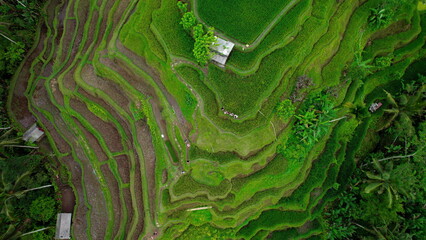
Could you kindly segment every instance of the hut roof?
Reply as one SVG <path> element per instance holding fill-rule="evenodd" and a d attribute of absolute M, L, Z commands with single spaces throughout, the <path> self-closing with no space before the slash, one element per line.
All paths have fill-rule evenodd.
<path fill-rule="evenodd" d="M 221 55 L 225 56 L 229 56 L 235 44 L 231 42 L 218 37 L 215 38 L 217 38 L 216 42 L 212 45 L 211 49 Z"/>
<path fill-rule="evenodd" d="M 23 138 L 24 141 L 33 142 L 40 140 L 43 136 L 44 135 L 44 131 L 39 128 L 38 128 L 36 123 L 35 123 L 24 133 Z"/>
<path fill-rule="evenodd" d="M 59 213 L 57 216 L 56 230 L 55 239 L 70 239 L 71 218 L 72 214 L 70 213 Z"/>

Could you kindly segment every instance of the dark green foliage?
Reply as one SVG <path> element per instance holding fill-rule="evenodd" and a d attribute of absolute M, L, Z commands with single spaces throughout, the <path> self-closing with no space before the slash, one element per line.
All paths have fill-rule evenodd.
<path fill-rule="evenodd" d="M 49 221 L 54 217 L 57 212 L 56 202 L 53 198 L 46 196 L 40 196 L 35 200 L 31 203 L 30 210 L 30 215 L 34 220 L 39 221 L 45 223 Z"/>
<path fill-rule="evenodd" d="M 239 236 L 248 238 L 254 234 L 258 230 L 263 228 L 266 229 L 273 229 L 282 226 L 296 226 L 300 225 L 306 221 L 308 217 L 308 213 L 306 212 L 285 211 L 285 212 L 273 209 L 274 210 L 267 210 L 263 212 L 258 218 L 249 222 L 245 227 L 241 228 L 237 234 Z"/>
<path fill-rule="evenodd" d="M 34 172 L 35 168 L 40 166 L 43 156 L 39 155 L 25 155 L 21 156 L 12 156 L 7 159 L 0 159 L 0 171 L 3 177 L 3 181 L 6 183 L 13 183 L 22 175 L 27 172 Z"/>
<path fill-rule="evenodd" d="M 392 16 L 392 12 L 390 12 L 390 10 L 383 8 L 378 7 L 380 8 L 375 8 L 371 9 L 371 13 L 368 19 L 369 25 L 373 30 L 376 30 L 380 28 L 389 24 L 391 20 Z"/>
<path fill-rule="evenodd" d="M 25 49 L 25 45 L 21 42 L 15 42 L 17 43 L 9 44 L 9 46 L 5 49 L 1 49 L 0 47 L 0 72 L 2 72 L 6 74 L 11 75 L 15 72 L 16 68 L 24 57 Z"/>
<path fill-rule="evenodd" d="M 25 51 L 29 49 L 32 44 L 39 17 L 41 13 L 41 6 L 44 1 L 38 0 L 29 0 L 24 2 L 26 7 L 24 7 L 16 1 L 1 1 L 0 4 L 0 90 L 0 116 L 0 127 L 8 126 L 9 122 L 6 115 L 6 96 L 9 84 L 9 80 L 22 60 L 24 56 Z"/>
<path fill-rule="evenodd" d="M 195 98 L 188 92 L 185 92 L 185 103 L 186 103 L 188 107 L 193 107 L 195 106 L 197 102 Z"/>
<path fill-rule="evenodd" d="M 37 232 L 31 235 L 32 239 L 35 240 L 51 240 L 55 233 L 55 228 L 52 227 L 48 229 L 43 231 Z M 43 227 L 38 227 L 33 229 L 36 230 L 41 228 Z"/>
<path fill-rule="evenodd" d="M 5 149 L 1 149 L 0 170 L 0 227 L 0 239 L 8 239 L 22 231 L 28 231 L 41 228 L 37 226 L 51 226 L 53 223 L 53 217 L 57 212 L 57 202 L 51 197 L 54 193 L 53 188 L 50 184 L 52 172 L 48 171 L 50 162 L 49 163 L 46 157 L 31 151 L 34 149 L 18 148 L 9 148 Z M 23 221 L 29 218 L 33 218 L 31 222 Z M 12 132 L 10 136 L 15 137 L 16 133 Z M 10 230 L 2 236 L 8 229 Z"/>
<path fill-rule="evenodd" d="M 395 99 L 388 91 L 384 90 L 386 94 L 389 107 L 384 110 L 386 114 L 385 124 L 378 130 L 382 130 L 388 127 L 395 121 L 395 126 L 398 131 L 403 132 L 407 132 L 411 136 L 414 134 L 413 123 L 414 120 L 420 118 L 424 115 L 426 107 L 426 99 L 424 94 L 426 91 L 426 84 L 422 83 L 416 85 L 412 83 L 405 86 L 406 91 L 400 95 Z M 420 81 L 423 78 L 419 78 Z"/>
<path fill-rule="evenodd" d="M 327 239 L 395 239 L 422 239 L 424 232 L 424 215 L 424 210 L 421 206 L 425 204 L 426 183 L 424 183 L 426 166 L 424 155 L 425 123 L 423 119 L 420 123 L 407 122 L 401 131 L 400 126 L 396 121 L 391 123 L 390 127 L 385 131 L 380 131 L 380 141 L 375 150 L 369 157 L 364 157 L 358 162 L 358 166 L 349 184 L 325 213 L 323 217 L 326 221 Z M 410 91 L 405 90 L 396 98 L 399 99 L 410 92 L 414 95 L 418 92 L 416 87 L 409 87 Z M 397 102 L 388 92 L 389 103 L 396 106 Z M 413 84 L 419 87 L 422 81 L 419 77 Z M 386 124 L 386 121 L 377 121 L 376 124 L 381 125 Z M 416 101 L 412 101 L 413 106 L 417 105 Z M 372 126 L 371 129 L 377 128 L 379 126 Z M 418 97 L 417 101 L 422 101 Z M 386 114 L 383 118 L 387 118 Z"/>
<path fill-rule="evenodd" d="M 352 235 L 357 229 L 356 225 L 349 221 L 352 217 L 352 212 L 356 205 L 356 200 L 355 193 L 358 192 L 359 194 L 359 188 L 355 186 L 351 185 L 352 191 L 350 192 L 345 192 L 339 195 L 333 206 L 329 210 L 324 213 L 324 215 L 326 222 L 325 231 L 326 229 L 326 239 L 334 240 L 335 239 L 350 239 Z"/>

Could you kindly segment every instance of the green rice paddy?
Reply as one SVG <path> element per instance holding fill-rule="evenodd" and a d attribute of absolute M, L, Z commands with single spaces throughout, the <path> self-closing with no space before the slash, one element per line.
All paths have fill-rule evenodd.
<path fill-rule="evenodd" d="M 395 16 L 401 27 L 392 24 L 374 31 L 368 28 L 367 20 L 371 9 L 381 4 L 381 0 L 338 1 L 334 0 L 266 1 L 244 0 L 197 0 L 187 1 L 199 20 L 216 29 L 220 35 L 237 43 L 224 68 L 211 63 L 206 66 L 199 66 L 192 55 L 193 39 L 179 24 L 181 16 L 175 0 L 112 1 L 70 0 L 65 2 L 50 1 L 47 5 L 36 43 L 14 79 L 14 93 L 9 102 L 9 108 L 16 121 L 23 123 L 28 116 L 12 103 L 26 99 L 30 114 L 46 132 L 48 140 L 61 164 L 67 168 L 77 201 L 73 216 L 72 236 L 76 239 L 282 239 L 319 239 L 323 233 L 321 213 L 325 205 L 336 197 L 335 183 L 345 184 L 345 177 L 351 174 L 356 153 L 369 128 L 371 119 L 360 120 L 350 117 L 326 125 L 314 143 L 306 144 L 297 137 L 296 117 L 282 120 L 276 116 L 275 107 L 279 101 L 292 97 L 301 76 L 312 78 L 312 84 L 297 91 L 300 100 L 293 103 L 301 110 L 307 97 L 327 92 L 337 118 L 350 114 L 342 105 L 346 102 L 368 104 L 385 98 L 382 88 L 389 90 L 394 76 L 402 75 L 411 64 L 426 56 L 426 15 L 422 3 L 414 3 Z M 394 60 L 390 66 L 376 70 L 365 78 L 350 77 L 347 73 L 356 53 L 360 51 L 365 59 L 393 54 Z M 223 113 L 222 108 L 239 116 L 235 119 Z M 278 153 L 280 148 L 291 149 L 282 154 Z M 26 94 L 19 95 L 21 84 Z"/>

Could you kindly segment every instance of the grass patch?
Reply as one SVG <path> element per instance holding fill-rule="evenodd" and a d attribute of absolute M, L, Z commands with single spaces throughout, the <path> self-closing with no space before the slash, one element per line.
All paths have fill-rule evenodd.
<path fill-rule="evenodd" d="M 240 42 L 245 43 L 252 43 L 262 32 L 276 17 L 285 6 L 291 2 L 290 0 L 270 0 L 267 5 L 263 2 L 255 0 L 236 1 L 218 0 L 195 0 L 199 17 L 209 25 L 221 31 L 230 37 L 235 39 Z"/>

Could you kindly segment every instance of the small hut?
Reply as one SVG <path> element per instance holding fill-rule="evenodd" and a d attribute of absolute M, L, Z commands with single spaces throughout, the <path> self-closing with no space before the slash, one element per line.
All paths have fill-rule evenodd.
<path fill-rule="evenodd" d="M 44 131 L 40 128 L 38 127 L 36 123 L 35 123 L 24 133 L 23 138 L 24 141 L 32 143 L 33 142 L 40 140 L 44 135 Z"/>
<path fill-rule="evenodd" d="M 374 103 L 370 105 L 369 110 L 369 111 L 373 113 L 374 112 L 378 110 L 382 105 L 382 103 L 380 102 L 378 103 Z"/>
<path fill-rule="evenodd" d="M 216 41 L 210 48 L 212 51 L 213 55 L 211 59 L 215 62 L 216 62 L 222 66 L 224 66 L 235 44 L 229 41 L 227 41 L 218 37 L 215 38 L 217 39 Z"/>
<path fill-rule="evenodd" d="M 59 213 L 57 217 L 55 239 L 68 239 L 72 238 L 70 236 L 71 230 L 70 232 L 71 226 L 71 220 L 72 214 L 70 213 Z"/>

